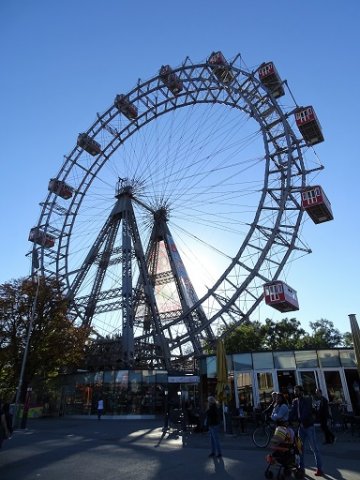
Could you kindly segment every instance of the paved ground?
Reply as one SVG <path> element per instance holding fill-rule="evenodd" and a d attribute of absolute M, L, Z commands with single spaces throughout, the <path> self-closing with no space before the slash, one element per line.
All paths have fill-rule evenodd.
<path fill-rule="evenodd" d="M 0 480 L 7 480 L 175 480 L 235 479 L 252 480 L 264 479 L 266 451 L 255 448 L 252 444 L 249 435 L 234 436 L 230 435 L 222 435 L 223 459 L 208 459 L 209 441 L 207 434 L 188 434 L 183 437 L 174 432 L 163 434 L 160 420 L 98 420 L 94 418 L 74 419 L 68 417 L 59 419 L 42 419 L 29 421 L 27 430 L 17 430 L 11 439 L 6 441 L 0 451 Z M 324 446 L 322 449 L 326 478 L 330 480 L 360 480 L 360 436 L 352 437 L 349 432 L 339 435 L 336 445 Z M 315 480 L 313 455 L 308 452 L 306 478 Z"/>

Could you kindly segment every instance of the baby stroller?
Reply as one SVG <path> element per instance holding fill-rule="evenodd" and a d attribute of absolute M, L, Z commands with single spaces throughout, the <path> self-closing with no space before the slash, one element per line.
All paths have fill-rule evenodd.
<path fill-rule="evenodd" d="M 274 434 L 270 442 L 270 447 L 271 453 L 265 456 L 268 464 L 264 474 L 266 479 L 271 479 L 275 476 L 273 470 L 277 470 L 276 478 L 279 480 L 289 480 L 293 473 L 295 478 L 303 478 L 303 473 L 299 468 L 299 460 L 298 456 L 301 451 L 302 445 L 300 437 L 296 435 L 290 427 L 284 426 L 278 426 L 275 430 Z"/>

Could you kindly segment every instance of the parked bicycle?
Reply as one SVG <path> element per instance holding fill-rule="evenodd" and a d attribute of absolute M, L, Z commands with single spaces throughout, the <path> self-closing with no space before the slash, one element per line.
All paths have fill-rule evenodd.
<path fill-rule="evenodd" d="M 268 421 L 264 421 L 264 423 L 256 428 L 252 435 L 253 444 L 259 448 L 264 448 L 268 446 L 273 435 L 275 430 L 275 425 L 271 423 Z"/>

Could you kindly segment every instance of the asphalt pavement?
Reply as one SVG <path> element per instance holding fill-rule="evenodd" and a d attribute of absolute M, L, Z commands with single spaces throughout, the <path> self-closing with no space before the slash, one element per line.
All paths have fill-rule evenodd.
<path fill-rule="evenodd" d="M 26 430 L 16 430 L 11 439 L 5 441 L 0 452 L 0 480 L 7 480 L 181 480 L 232 479 L 257 480 L 264 479 L 264 473 L 267 465 L 265 460 L 266 450 L 256 448 L 251 441 L 250 432 L 238 436 L 222 433 L 221 438 L 223 458 L 208 458 L 210 441 L 207 433 L 187 433 L 183 435 L 175 430 L 163 433 L 161 419 L 145 420 L 117 420 L 103 419 L 99 421 L 94 417 L 79 418 L 63 417 L 62 418 L 29 420 Z M 360 436 L 345 432 L 339 432 L 336 445 L 326 445 L 321 447 L 326 480 L 360 480 Z M 314 476 L 315 468 L 312 452 L 306 452 L 306 478 L 312 479 L 320 478 Z M 322 435 L 319 431 L 319 443 Z"/>

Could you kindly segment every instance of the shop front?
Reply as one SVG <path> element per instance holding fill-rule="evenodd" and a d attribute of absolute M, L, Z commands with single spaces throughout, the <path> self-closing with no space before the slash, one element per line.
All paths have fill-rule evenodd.
<path fill-rule="evenodd" d="M 229 383 L 232 387 L 233 395 L 231 401 L 236 409 L 246 411 L 263 410 L 271 401 L 271 392 L 276 391 L 282 392 L 290 404 L 294 396 L 294 385 L 302 384 L 307 394 L 314 397 L 316 389 L 321 389 L 324 395 L 328 397 L 330 404 L 344 412 L 358 412 L 360 408 L 360 384 L 354 351 L 350 349 L 333 349 L 331 350 L 311 350 L 274 352 L 268 351 L 227 355 L 229 376 Z M 215 391 L 216 381 L 215 357 L 207 357 L 203 365 L 208 366 L 207 377 L 207 391 Z"/>
<path fill-rule="evenodd" d="M 271 392 L 280 390 L 291 404 L 294 394 L 294 386 L 300 384 L 304 386 L 306 394 L 314 396 L 316 389 L 320 388 L 331 404 L 343 412 L 360 412 L 360 381 L 353 349 L 333 349 L 331 350 L 315 350 L 272 352 L 251 352 L 227 355 L 229 388 L 228 405 L 229 409 L 249 413 L 263 410 L 271 401 Z M 190 402 L 198 410 L 205 410 L 208 395 L 216 395 L 216 356 L 201 357 L 194 375 L 168 375 L 167 371 L 149 370 L 120 370 L 93 372 L 81 372 L 74 375 L 65 375 L 62 382 L 60 408 L 60 414 L 95 415 L 98 401 L 101 397 L 104 402 L 104 415 L 116 416 L 133 415 L 163 415 L 169 405 L 179 409 Z"/>

